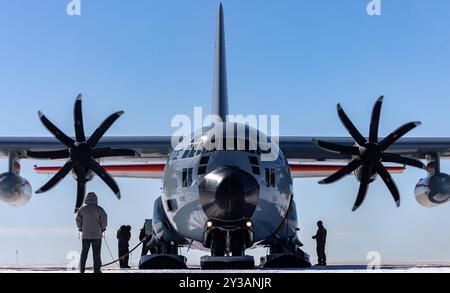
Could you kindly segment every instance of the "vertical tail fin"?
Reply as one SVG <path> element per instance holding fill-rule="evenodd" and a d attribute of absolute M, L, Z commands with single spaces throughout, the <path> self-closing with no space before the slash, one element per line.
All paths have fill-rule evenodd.
<path fill-rule="evenodd" d="M 216 37 L 215 50 L 215 61 L 214 76 L 212 110 L 212 114 L 219 116 L 225 123 L 226 117 L 228 114 L 228 104 L 227 81 L 226 63 L 225 40 L 224 19 L 223 8 L 222 3 L 220 3 L 219 10 L 217 18 Z"/>

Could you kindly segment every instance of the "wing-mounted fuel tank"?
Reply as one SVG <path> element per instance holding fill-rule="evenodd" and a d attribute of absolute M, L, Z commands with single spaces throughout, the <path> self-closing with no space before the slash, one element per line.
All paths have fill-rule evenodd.
<path fill-rule="evenodd" d="M 419 181 L 415 187 L 415 197 L 419 204 L 423 206 L 428 208 L 435 207 L 450 201 L 450 175 L 440 172 L 440 168 L 439 157 L 434 157 L 434 159 L 428 163 L 427 167 L 428 171 L 428 176 L 419 180 Z"/>
<path fill-rule="evenodd" d="M 168 218 L 164 210 L 164 209 L 161 197 L 160 197 L 154 202 L 153 218 L 152 222 L 153 228 L 153 235 L 150 241 L 149 246 L 155 246 L 162 242 L 168 243 L 181 244 L 188 242 L 179 235 L 170 223 Z"/>
<path fill-rule="evenodd" d="M 20 176 L 20 161 L 15 153 L 10 153 L 9 158 L 9 168 L 8 172 L 0 174 L 0 200 L 12 206 L 24 206 L 30 201 L 32 193 L 32 189 L 30 183 L 24 178 Z"/>

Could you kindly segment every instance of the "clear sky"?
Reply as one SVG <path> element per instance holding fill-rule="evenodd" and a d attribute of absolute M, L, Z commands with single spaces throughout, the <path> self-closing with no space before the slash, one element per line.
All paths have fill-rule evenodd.
<path fill-rule="evenodd" d="M 279 0 L 225 0 L 224 4 L 226 25 L 230 111 L 237 114 L 279 114 L 282 135 L 347 136 L 337 117 L 335 106 L 339 101 L 361 130 L 367 134 L 372 104 L 379 95 L 386 95 L 380 130 L 384 136 L 404 122 L 418 120 L 424 124 L 412 132 L 411 136 L 449 136 L 450 86 L 450 2 L 446 0 L 382 0 L 382 15 L 370 17 L 366 12 L 367 0 Z M 89 134 L 111 111 L 124 110 L 125 114 L 111 130 L 108 135 L 170 135 L 175 130 L 170 127 L 171 118 L 178 113 L 192 115 L 194 106 L 210 107 L 212 81 L 214 32 L 218 1 L 206 0 L 126 1 L 82 0 L 82 16 L 67 16 L 66 11 L 67 0 L 47 0 L 25 1 L 0 0 L 0 136 L 49 136 L 38 119 L 36 111 L 41 110 L 66 132 L 73 134 L 72 107 L 77 93 L 84 93 L 85 126 Z M 315 261 L 314 243 L 309 237 L 315 233 L 315 221 L 322 219 L 329 231 L 328 250 L 330 262 L 365 262 L 368 251 L 379 251 L 383 261 L 426 260 L 450 260 L 450 233 L 446 230 L 450 217 L 450 204 L 433 209 L 422 208 L 414 199 L 413 190 L 418 180 L 425 175 L 423 171 L 408 169 L 406 174 L 394 176 L 402 195 L 402 206 L 398 210 L 382 181 L 372 183 L 365 204 L 355 213 L 350 212 L 359 186 L 352 176 L 330 186 L 319 186 L 316 179 L 295 181 L 294 187 L 301 229 L 300 238 Z M 20 263 L 65 263 L 67 252 L 81 248 L 74 224 L 75 182 L 69 176 L 49 193 L 34 196 L 28 206 L 17 209 L 0 203 L 0 263 L 15 263 L 18 249 Z M 153 202 L 160 193 L 160 181 L 154 180 L 118 179 L 124 198 L 118 202 L 104 184 L 95 179 L 88 187 L 99 194 L 100 202 L 109 213 L 111 225 L 106 238 L 115 255 L 115 232 L 121 224 L 131 224 L 134 230 L 132 244 L 137 243 L 137 232 L 145 218 L 151 217 Z M 21 174 L 29 179 L 35 190 L 48 180 L 48 176 L 34 174 L 32 167 L 39 162 L 23 161 Z M 189 253 L 189 263 L 197 263 L 201 253 Z M 105 262 L 111 259 L 105 246 L 103 251 Z M 450 171 L 450 164 L 443 163 L 443 171 Z M 6 170 L 7 162 L 1 162 L 0 168 Z"/>

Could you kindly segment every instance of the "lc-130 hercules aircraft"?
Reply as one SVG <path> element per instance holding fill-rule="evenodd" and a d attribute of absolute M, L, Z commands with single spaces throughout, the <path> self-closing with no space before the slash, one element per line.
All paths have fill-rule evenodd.
<path fill-rule="evenodd" d="M 421 123 L 415 122 L 405 124 L 383 139 L 379 139 L 378 131 L 382 98 L 377 100 L 372 113 L 369 137 L 363 137 L 339 104 L 338 115 L 351 137 L 283 137 L 268 139 L 264 148 L 258 138 L 265 135 L 259 131 L 244 125 L 227 121 L 228 107 L 223 8 L 220 4 L 217 22 L 213 95 L 213 114 L 223 119 L 204 129 L 182 148 L 172 148 L 172 137 L 102 137 L 108 129 L 124 112 L 117 112 L 108 117 L 89 138 L 84 134 L 81 95 L 76 100 L 74 110 L 75 137 L 67 136 L 39 111 L 39 119 L 55 137 L 0 137 L 0 156 L 9 159 L 9 171 L 0 175 L 0 197 L 4 202 L 16 206 L 25 204 L 30 200 L 32 192 L 30 183 L 20 175 L 20 159 L 51 160 L 67 160 L 62 167 L 36 167 L 36 172 L 55 175 L 35 193 L 47 192 L 71 172 L 77 183 L 76 210 L 83 204 L 87 182 L 97 175 L 111 188 L 116 196 L 120 199 L 120 190 L 113 177 L 162 179 L 162 194 L 155 202 L 149 243 L 151 254 L 141 258 L 140 268 L 186 268 L 186 258 L 178 254 L 178 248 L 184 246 L 211 251 L 211 255 L 202 257 L 201 268 L 254 268 L 254 258 L 245 254 L 246 249 L 257 246 L 268 247 L 270 253 L 261 259 L 264 267 L 310 267 L 309 256 L 300 249 L 302 245 L 297 236 L 298 227 L 293 188 L 293 178 L 327 177 L 319 183 L 326 185 L 354 173 L 360 185 L 353 211 L 362 204 L 370 184 L 379 176 L 385 182 L 398 207 L 400 203 L 399 192 L 390 174 L 403 172 L 406 165 L 425 169 L 428 175 L 419 181 L 415 189 L 415 197 L 422 206 L 431 207 L 446 203 L 450 198 L 450 177 L 440 171 L 440 158 L 450 157 L 450 138 L 400 138 Z M 204 141 L 214 141 L 219 129 L 244 129 L 246 134 L 242 140 L 236 133 L 224 132 L 224 141 L 244 145 L 244 149 L 205 149 Z M 277 150 L 277 156 L 272 160 L 263 160 L 262 156 L 269 150 Z M 402 164 L 397 167 L 384 167 L 385 162 Z M 100 165 L 107 161 L 122 163 L 119 165 Z M 348 165 L 328 165 L 343 161 Z M 426 160 L 426 165 L 419 160 Z"/>

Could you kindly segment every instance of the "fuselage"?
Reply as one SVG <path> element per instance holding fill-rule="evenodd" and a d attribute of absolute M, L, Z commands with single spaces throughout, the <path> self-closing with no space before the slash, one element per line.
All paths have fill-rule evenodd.
<path fill-rule="evenodd" d="M 203 241 L 207 220 L 216 219 L 231 223 L 243 219 L 250 219 L 253 225 L 253 239 L 255 243 L 269 237 L 282 223 L 289 209 L 293 195 L 292 178 L 287 160 L 274 142 L 260 141 L 264 134 L 245 125 L 234 123 L 220 123 L 213 127 L 202 129 L 187 143 L 174 149 L 165 166 L 162 197 L 164 209 L 171 224 L 182 237 L 199 242 Z M 269 160 L 264 157 L 264 153 L 276 149 L 276 156 Z M 216 139 L 219 129 L 235 129 L 232 133 L 224 130 L 221 139 Z M 213 142 L 216 147 L 212 148 L 208 143 Z"/>

